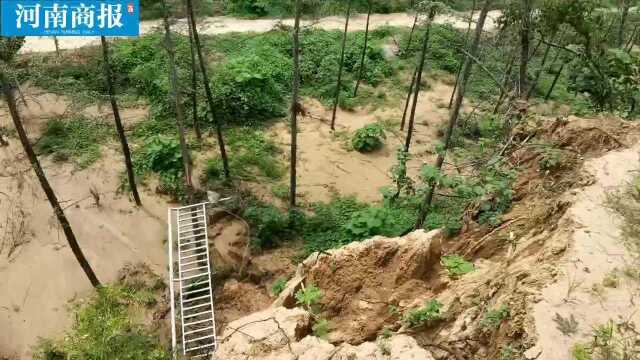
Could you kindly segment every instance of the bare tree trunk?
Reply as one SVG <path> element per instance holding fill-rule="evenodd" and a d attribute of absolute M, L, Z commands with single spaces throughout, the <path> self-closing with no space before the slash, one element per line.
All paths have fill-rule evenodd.
<path fill-rule="evenodd" d="M 621 48 L 625 45 L 624 32 L 631 4 L 631 1 L 627 0 L 620 0 L 621 21 L 618 29 L 618 33 L 617 37 L 618 47 Z"/>
<path fill-rule="evenodd" d="M 183 163 L 185 175 L 185 183 L 189 197 L 193 194 L 193 188 L 191 176 L 191 162 L 190 155 L 186 139 L 184 125 L 184 111 L 179 87 L 179 83 L 175 60 L 175 50 L 171 35 L 171 31 L 169 21 L 169 13 L 165 0 L 161 0 L 163 9 L 163 22 L 165 33 L 165 49 L 168 56 L 170 72 L 171 95 L 173 102 L 176 115 L 176 119 Z"/>
<path fill-rule="evenodd" d="M 460 61 L 458 68 L 456 72 L 456 79 L 453 90 L 450 97 L 450 101 L 448 105 L 448 109 L 451 109 L 460 78 L 460 75 L 464 61 L 467 58 L 465 54 L 462 61 Z M 469 35 L 471 30 L 471 26 L 473 22 L 473 17 L 477 3 L 476 4 L 476 0 L 473 0 L 471 13 L 470 13 L 468 22 L 468 26 L 467 30 L 465 34 L 465 42 Z"/>
<path fill-rule="evenodd" d="M 66 237 L 70 247 L 74 255 L 93 287 L 100 287 L 101 284 L 82 251 L 79 245 L 69 222 L 43 170 L 31 145 L 21 121 L 12 89 L 4 73 L 0 71 L 0 84 L 8 106 L 17 133 L 26 154 L 45 194 Z"/>
<path fill-rule="evenodd" d="M 509 87 L 509 83 L 511 79 L 511 76 L 516 57 L 515 53 L 510 59 L 506 69 L 503 81 L 503 85 L 500 91 L 500 94 L 496 102 L 493 112 L 495 114 L 497 114 L 503 102 L 506 95 L 507 95 L 507 91 L 506 91 Z"/>
<path fill-rule="evenodd" d="M 365 31 L 365 37 L 364 42 L 358 74 L 353 96 L 356 98 L 359 87 L 362 78 L 364 73 L 366 56 L 368 43 L 369 31 L 370 17 L 372 10 L 372 4 L 371 0 L 368 0 L 368 8 L 366 24 Z"/>
<path fill-rule="evenodd" d="M 531 0 L 522 0 L 522 9 L 521 7 L 522 16 L 520 32 L 520 39 L 521 49 L 519 73 L 519 85 L 518 94 L 521 99 L 526 99 L 528 91 L 528 63 L 530 55 L 530 24 Z"/>
<path fill-rule="evenodd" d="M 560 68 L 556 74 L 552 83 L 545 97 L 545 101 L 547 101 L 549 100 L 556 85 L 561 75 L 566 64 L 566 62 L 562 62 Z"/>
<path fill-rule="evenodd" d="M 53 36 L 54 43 L 55 47 L 56 55 L 59 59 L 61 56 L 60 48 L 59 46 L 59 42 L 57 36 Z"/>
<path fill-rule="evenodd" d="M 471 47 L 470 56 L 466 57 L 461 79 L 456 95 L 455 102 L 450 114 L 449 122 L 445 136 L 444 150 L 438 156 L 435 165 L 437 169 L 441 170 L 445 159 L 446 153 L 451 145 L 451 140 L 456 126 L 460 111 L 464 98 L 468 81 L 472 71 L 473 64 L 472 57 L 477 57 L 478 52 L 483 29 L 492 0 L 486 0 L 480 13 L 476 28 L 473 42 Z M 433 197 L 437 184 L 433 182 L 425 195 L 415 227 L 415 229 L 419 229 L 423 227 L 427 215 L 432 203 Z"/>
<path fill-rule="evenodd" d="M 292 91 L 292 101 L 290 110 L 291 114 L 291 143 L 290 166 L 290 186 L 289 205 L 290 211 L 294 210 L 296 206 L 297 180 L 297 135 L 298 131 L 297 124 L 297 116 L 299 112 L 299 88 L 300 84 L 299 55 L 299 34 L 301 10 L 300 7 L 300 0 L 295 0 L 295 21 L 292 39 L 293 43 L 293 68 Z"/>
<path fill-rule="evenodd" d="M 627 53 L 630 53 L 633 48 L 634 44 L 635 41 L 638 34 L 638 28 L 640 24 L 637 24 L 635 25 L 630 37 L 625 46 L 625 49 Z"/>
<path fill-rule="evenodd" d="M 203 55 L 198 33 L 193 9 L 192 0 L 186 0 L 187 4 L 188 18 L 191 24 L 194 42 L 198 56 L 201 74 L 202 74 L 206 97 L 208 102 L 210 115 L 215 125 L 218 144 L 221 157 L 223 164 L 225 179 L 229 180 L 230 178 L 229 164 L 222 132 L 222 125 L 220 120 L 216 121 L 215 116 L 215 107 L 205 62 Z"/>
<path fill-rule="evenodd" d="M 142 205 L 139 193 L 137 188 L 130 149 L 128 143 L 123 127 L 115 94 L 113 79 L 109 58 L 109 50 L 107 41 L 105 37 L 101 35 L 102 52 L 103 50 L 104 74 L 108 89 L 110 101 L 112 108 L 116 129 L 122 148 L 129 185 L 135 202 L 138 207 Z"/>
<path fill-rule="evenodd" d="M 534 79 L 527 93 L 526 99 L 529 99 L 535 90 L 547 60 L 551 47 L 552 46 L 548 45 L 547 46 L 545 50 L 541 64 L 539 69 L 537 69 Z"/>
<path fill-rule="evenodd" d="M 415 116 L 421 85 L 423 71 L 429 42 L 430 30 L 432 21 L 435 16 L 435 11 L 432 11 L 429 15 L 428 24 L 427 22 L 420 58 L 416 70 L 415 83 L 413 87 L 413 97 L 412 106 L 409 118 L 407 133 L 405 141 L 404 152 L 409 153 L 413 132 L 414 128 Z"/>
<path fill-rule="evenodd" d="M 402 51 L 405 53 L 409 51 L 410 51 L 414 33 L 417 23 L 419 15 L 419 14 L 420 13 L 416 12 L 413 23 L 405 49 Z"/>
<path fill-rule="evenodd" d="M 346 42 L 348 31 L 348 26 L 350 17 L 350 13 L 352 2 L 352 0 L 348 0 L 345 25 L 344 30 L 341 46 L 341 54 L 338 72 L 337 84 L 335 92 L 334 104 L 333 108 L 331 124 L 331 129 L 335 131 L 335 122 L 337 109 L 339 101 L 341 86 L 342 76 L 344 61 L 344 57 Z"/>
<path fill-rule="evenodd" d="M 198 105 L 197 100 L 198 94 L 197 90 L 198 86 L 197 80 L 197 67 L 195 47 L 193 39 L 193 30 L 190 21 L 187 21 L 188 25 L 191 62 L 191 98 L 193 121 L 193 126 L 198 142 L 202 141 L 202 135 L 198 118 Z"/>
<path fill-rule="evenodd" d="M 401 124 L 401 130 L 404 130 L 405 123 L 406 121 L 406 117 L 411 98 L 413 93 L 413 89 L 415 84 L 417 72 L 417 65 L 412 75 L 410 86 L 408 91 L 404 108 L 403 113 Z"/>

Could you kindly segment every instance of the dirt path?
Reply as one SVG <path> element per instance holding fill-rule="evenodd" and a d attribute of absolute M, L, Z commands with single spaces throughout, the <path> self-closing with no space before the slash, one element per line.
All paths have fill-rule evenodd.
<path fill-rule="evenodd" d="M 623 244 L 621 225 L 623 220 L 606 205 L 607 196 L 626 189 L 633 178 L 639 174 L 640 168 L 639 157 L 640 145 L 631 148 L 609 153 L 602 157 L 588 161 L 585 165 L 586 171 L 594 177 L 595 183 L 576 192 L 573 205 L 566 214 L 575 225 L 571 242 L 558 269 L 560 274 L 554 283 L 546 287 L 542 292 L 539 302 L 535 305 L 533 314 L 538 337 L 538 345 L 528 351 L 528 358 L 534 358 L 539 354 L 539 359 L 552 360 L 564 360 L 570 357 L 571 347 L 578 342 L 590 342 L 593 338 L 593 331 L 597 326 L 604 325 L 610 320 L 640 323 L 640 311 L 634 301 L 640 290 L 640 283 L 621 274 L 624 269 L 635 264 L 633 257 Z M 557 314 L 568 320 L 573 316 L 578 323 L 574 334 L 563 334 L 554 320 Z M 617 274 L 620 283 L 616 286 L 603 286 L 605 278 L 611 274 Z"/>
<path fill-rule="evenodd" d="M 11 138 L 9 147 L 0 147 L 0 290 L 0 353 L 0 357 L 31 358 L 30 349 L 40 337 L 57 336 L 72 323 L 66 310 L 68 301 L 88 293 L 91 287 L 72 254 L 17 139 Z M 103 284 L 114 281 L 119 270 L 128 262 L 146 262 L 156 274 L 166 273 L 166 256 L 163 243 L 166 237 L 166 202 L 155 194 L 143 193 L 144 209 L 136 209 L 126 197 L 116 194 L 123 164 L 116 145 L 103 148 L 103 157 L 87 170 L 77 171 L 72 164 L 54 163 L 48 158 L 41 158 L 45 171 L 63 206 L 84 252 Z M 66 112 L 66 99 L 49 94 L 28 95 L 29 110 L 23 110 L 24 121 L 31 138 L 36 138 L 46 119 Z M 13 127 L 3 105 L 0 109 L 0 126 Z M 91 187 L 101 193 L 99 207 L 95 204 L 90 192 Z"/>
<path fill-rule="evenodd" d="M 225 16 L 201 18 L 198 32 L 205 35 L 210 35 L 237 32 L 266 32 L 281 24 L 293 26 L 293 19 L 241 19 Z M 411 27 L 415 18 L 412 15 L 405 13 L 394 13 L 390 14 L 372 14 L 369 28 L 374 29 L 385 26 Z M 20 53 L 49 52 L 56 51 L 52 37 L 28 37 Z M 332 16 L 313 21 L 307 20 L 302 22 L 302 26 L 309 26 L 329 30 L 341 30 L 344 26 L 344 17 Z M 86 46 L 99 44 L 99 37 L 59 37 L 59 44 L 61 49 L 74 49 Z M 449 23 L 456 28 L 467 29 L 467 21 L 461 17 L 453 15 L 443 15 L 437 17 L 435 22 L 441 24 Z M 350 24 L 350 31 L 361 31 L 365 29 L 366 15 L 360 14 L 352 17 Z M 161 26 L 160 20 L 141 21 L 140 30 L 141 34 L 152 32 Z M 495 29 L 497 25 L 497 20 L 501 13 L 497 11 L 491 11 L 484 29 L 489 30 Z M 186 19 L 179 19 L 174 29 L 184 34 L 188 34 Z"/>

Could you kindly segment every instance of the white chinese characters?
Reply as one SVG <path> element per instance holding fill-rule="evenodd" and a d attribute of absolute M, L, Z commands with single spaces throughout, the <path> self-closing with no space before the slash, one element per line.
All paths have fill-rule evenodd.
<path fill-rule="evenodd" d="M 72 28 L 76 28 L 83 25 L 91 29 L 94 27 L 95 13 L 95 7 L 92 5 L 87 7 L 84 3 L 80 3 L 78 7 L 72 8 L 71 18 Z"/>
<path fill-rule="evenodd" d="M 43 4 L 32 1 L 21 1 L 17 0 L 15 5 L 16 23 L 16 28 L 21 29 L 28 27 L 35 29 L 41 29 L 42 26 L 47 31 L 64 30 L 74 30 L 93 29 L 96 27 L 102 29 L 115 29 L 124 27 L 123 20 L 123 5 L 110 2 L 104 2 L 85 0 L 85 2 L 69 1 L 44 1 Z M 132 13 L 133 5 L 129 5 L 129 12 Z"/>
<path fill-rule="evenodd" d="M 122 6 L 119 4 L 115 5 L 100 3 L 100 15 L 98 16 L 99 26 L 101 28 L 106 28 L 122 27 L 123 25 L 121 21 L 122 15 Z"/>
<path fill-rule="evenodd" d="M 40 24 L 40 11 L 41 5 L 37 4 L 32 6 L 24 6 L 18 3 L 16 13 L 17 17 L 16 20 L 16 28 L 21 29 L 23 24 L 28 25 L 34 28 L 39 28 Z"/>
<path fill-rule="evenodd" d="M 51 28 L 56 29 L 65 29 L 67 26 L 67 13 L 68 7 L 65 5 L 61 6 L 57 3 L 54 3 L 53 6 L 44 8 L 44 19 L 45 17 L 44 26 L 46 30 Z"/>

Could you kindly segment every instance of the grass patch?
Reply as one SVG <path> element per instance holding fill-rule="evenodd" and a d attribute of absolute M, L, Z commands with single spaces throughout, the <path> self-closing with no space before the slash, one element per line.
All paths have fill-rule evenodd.
<path fill-rule="evenodd" d="M 632 251 L 636 256 L 640 255 L 640 176 L 633 178 L 631 184 L 627 188 L 617 192 L 609 193 L 607 199 L 607 205 L 623 219 L 622 228 L 622 233 L 624 242 L 628 249 Z"/>
<path fill-rule="evenodd" d="M 36 151 L 40 154 L 52 156 L 53 160 L 59 162 L 70 161 L 80 168 L 85 168 L 89 166 L 99 159 L 101 155 L 100 145 L 108 141 L 113 135 L 111 127 L 96 120 L 87 118 L 82 116 L 76 116 L 70 119 L 60 118 L 55 118 L 47 122 L 43 133 L 36 145 Z"/>

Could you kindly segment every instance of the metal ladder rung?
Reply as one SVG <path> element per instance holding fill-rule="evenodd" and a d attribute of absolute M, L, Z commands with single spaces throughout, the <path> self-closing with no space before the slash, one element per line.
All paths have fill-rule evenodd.
<path fill-rule="evenodd" d="M 190 323 L 186 323 L 184 324 L 185 326 L 186 327 L 202 323 L 212 321 L 215 319 L 212 317 L 205 320 L 201 320 Z"/>
<path fill-rule="evenodd" d="M 192 348 L 188 348 L 184 351 L 193 351 L 204 348 L 211 347 L 216 347 L 216 344 L 206 344 L 208 345 L 204 345 Z M 205 356 L 208 354 L 203 354 L 201 355 L 196 355 L 199 356 Z"/>
<path fill-rule="evenodd" d="M 181 231 L 179 231 L 179 234 L 187 233 L 191 231 L 195 231 L 202 230 L 206 229 L 206 227 L 203 227 L 199 228 L 195 228 L 187 230 Z"/>
<path fill-rule="evenodd" d="M 206 314 L 212 314 L 213 312 L 212 310 L 208 310 L 206 311 L 194 314 L 190 314 L 183 317 L 183 319 L 191 318 L 194 317 Z"/>
<path fill-rule="evenodd" d="M 203 213 L 202 215 L 198 215 L 190 217 L 187 217 L 183 219 L 178 220 L 178 223 L 201 218 L 203 219 L 206 219 L 205 215 Z"/>
<path fill-rule="evenodd" d="M 203 273 L 195 275 L 193 275 L 186 277 L 180 278 L 181 281 L 183 281 L 195 278 L 201 277 L 207 275 L 208 275 L 208 271 L 207 273 Z"/>
<path fill-rule="evenodd" d="M 181 237 L 180 240 L 185 240 L 200 236 L 202 236 L 206 235 L 203 231 L 202 233 L 190 235 L 188 236 Z"/>
<path fill-rule="evenodd" d="M 209 335 L 193 339 L 186 340 L 185 343 L 187 343 L 201 340 L 214 337 L 215 335 L 211 334 L 213 335 Z M 192 349 L 187 349 L 187 351 L 190 351 L 194 349 Z"/>
<path fill-rule="evenodd" d="M 182 293 L 182 296 L 184 296 L 199 292 L 206 291 L 207 291 L 211 290 L 207 287 L 204 288 L 195 290 L 192 290 Z"/>
<path fill-rule="evenodd" d="M 185 311 L 190 310 L 201 307 L 206 306 L 211 306 L 211 303 L 205 303 L 203 304 L 196 305 L 189 307 L 184 307 L 183 310 Z"/>
<path fill-rule="evenodd" d="M 188 266 L 200 263 L 202 262 L 206 262 L 206 260 L 197 260 L 189 262 L 185 263 L 182 263 L 181 266 Z"/>
<path fill-rule="evenodd" d="M 183 303 L 195 301 L 204 299 L 209 298 L 210 298 L 210 295 L 208 294 L 206 295 L 190 299 L 185 299 L 184 298 Z"/>
<path fill-rule="evenodd" d="M 193 251 L 202 249 L 206 249 L 208 247 L 206 246 L 202 246 L 198 247 L 193 247 L 195 248 L 181 250 L 179 251 L 181 255 L 182 254 L 185 253 L 189 251 Z M 183 258 L 185 257 L 180 257 Z M 205 253 L 206 255 L 206 252 Z"/>
<path fill-rule="evenodd" d="M 198 221 L 194 222 L 182 225 L 179 226 L 180 229 L 186 228 L 190 226 L 201 225 L 207 223 L 204 221 Z"/>
<path fill-rule="evenodd" d="M 186 259 L 198 256 L 201 256 L 206 255 L 206 251 L 205 253 L 200 252 L 202 253 L 199 253 L 187 256 L 181 257 L 182 259 Z"/>
<path fill-rule="evenodd" d="M 182 247 L 183 246 L 192 244 L 204 241 L 207 241 L 208 243 L 208 239 L 204 239 L 204 238 L 202 239 L 197 239 L 189 242 L 183 243 L 178 246 Z"/>
<path fill-rule="evenodd" d="M 188 335 L 213 329 L 213 326 L 210 326 L 203 328 L 189 331 L 184 333 L 184 335 Z"/>
<path fill-rule="evenodd" d="M 186 286 L 182 286 L 181 289 L 184 289 L 191 286 L 196 286 L 209 283 L 209 279 L 206 280 L 198 282 L 190 283 L 192 284 L 187 284 Z"/>
<path fill-rule="evenodd" d="M 184 269 L 181 271 L 181 275 L 183 273 L 190 272 L 198 270 L 209 269 L 209 268 L 208 264 L 207 266 L 203 266 L 195 268 L 189 269 Z"/>
<path fill-rule="evenodd" d="M 178 216 L 189 215 L 195 213 L 202 212 L 203 210 L 202 208 L 198 208 L 197 210 L 186 212 L 181 212 L 184 210 L 181 210 L 178 214 Z"/>

